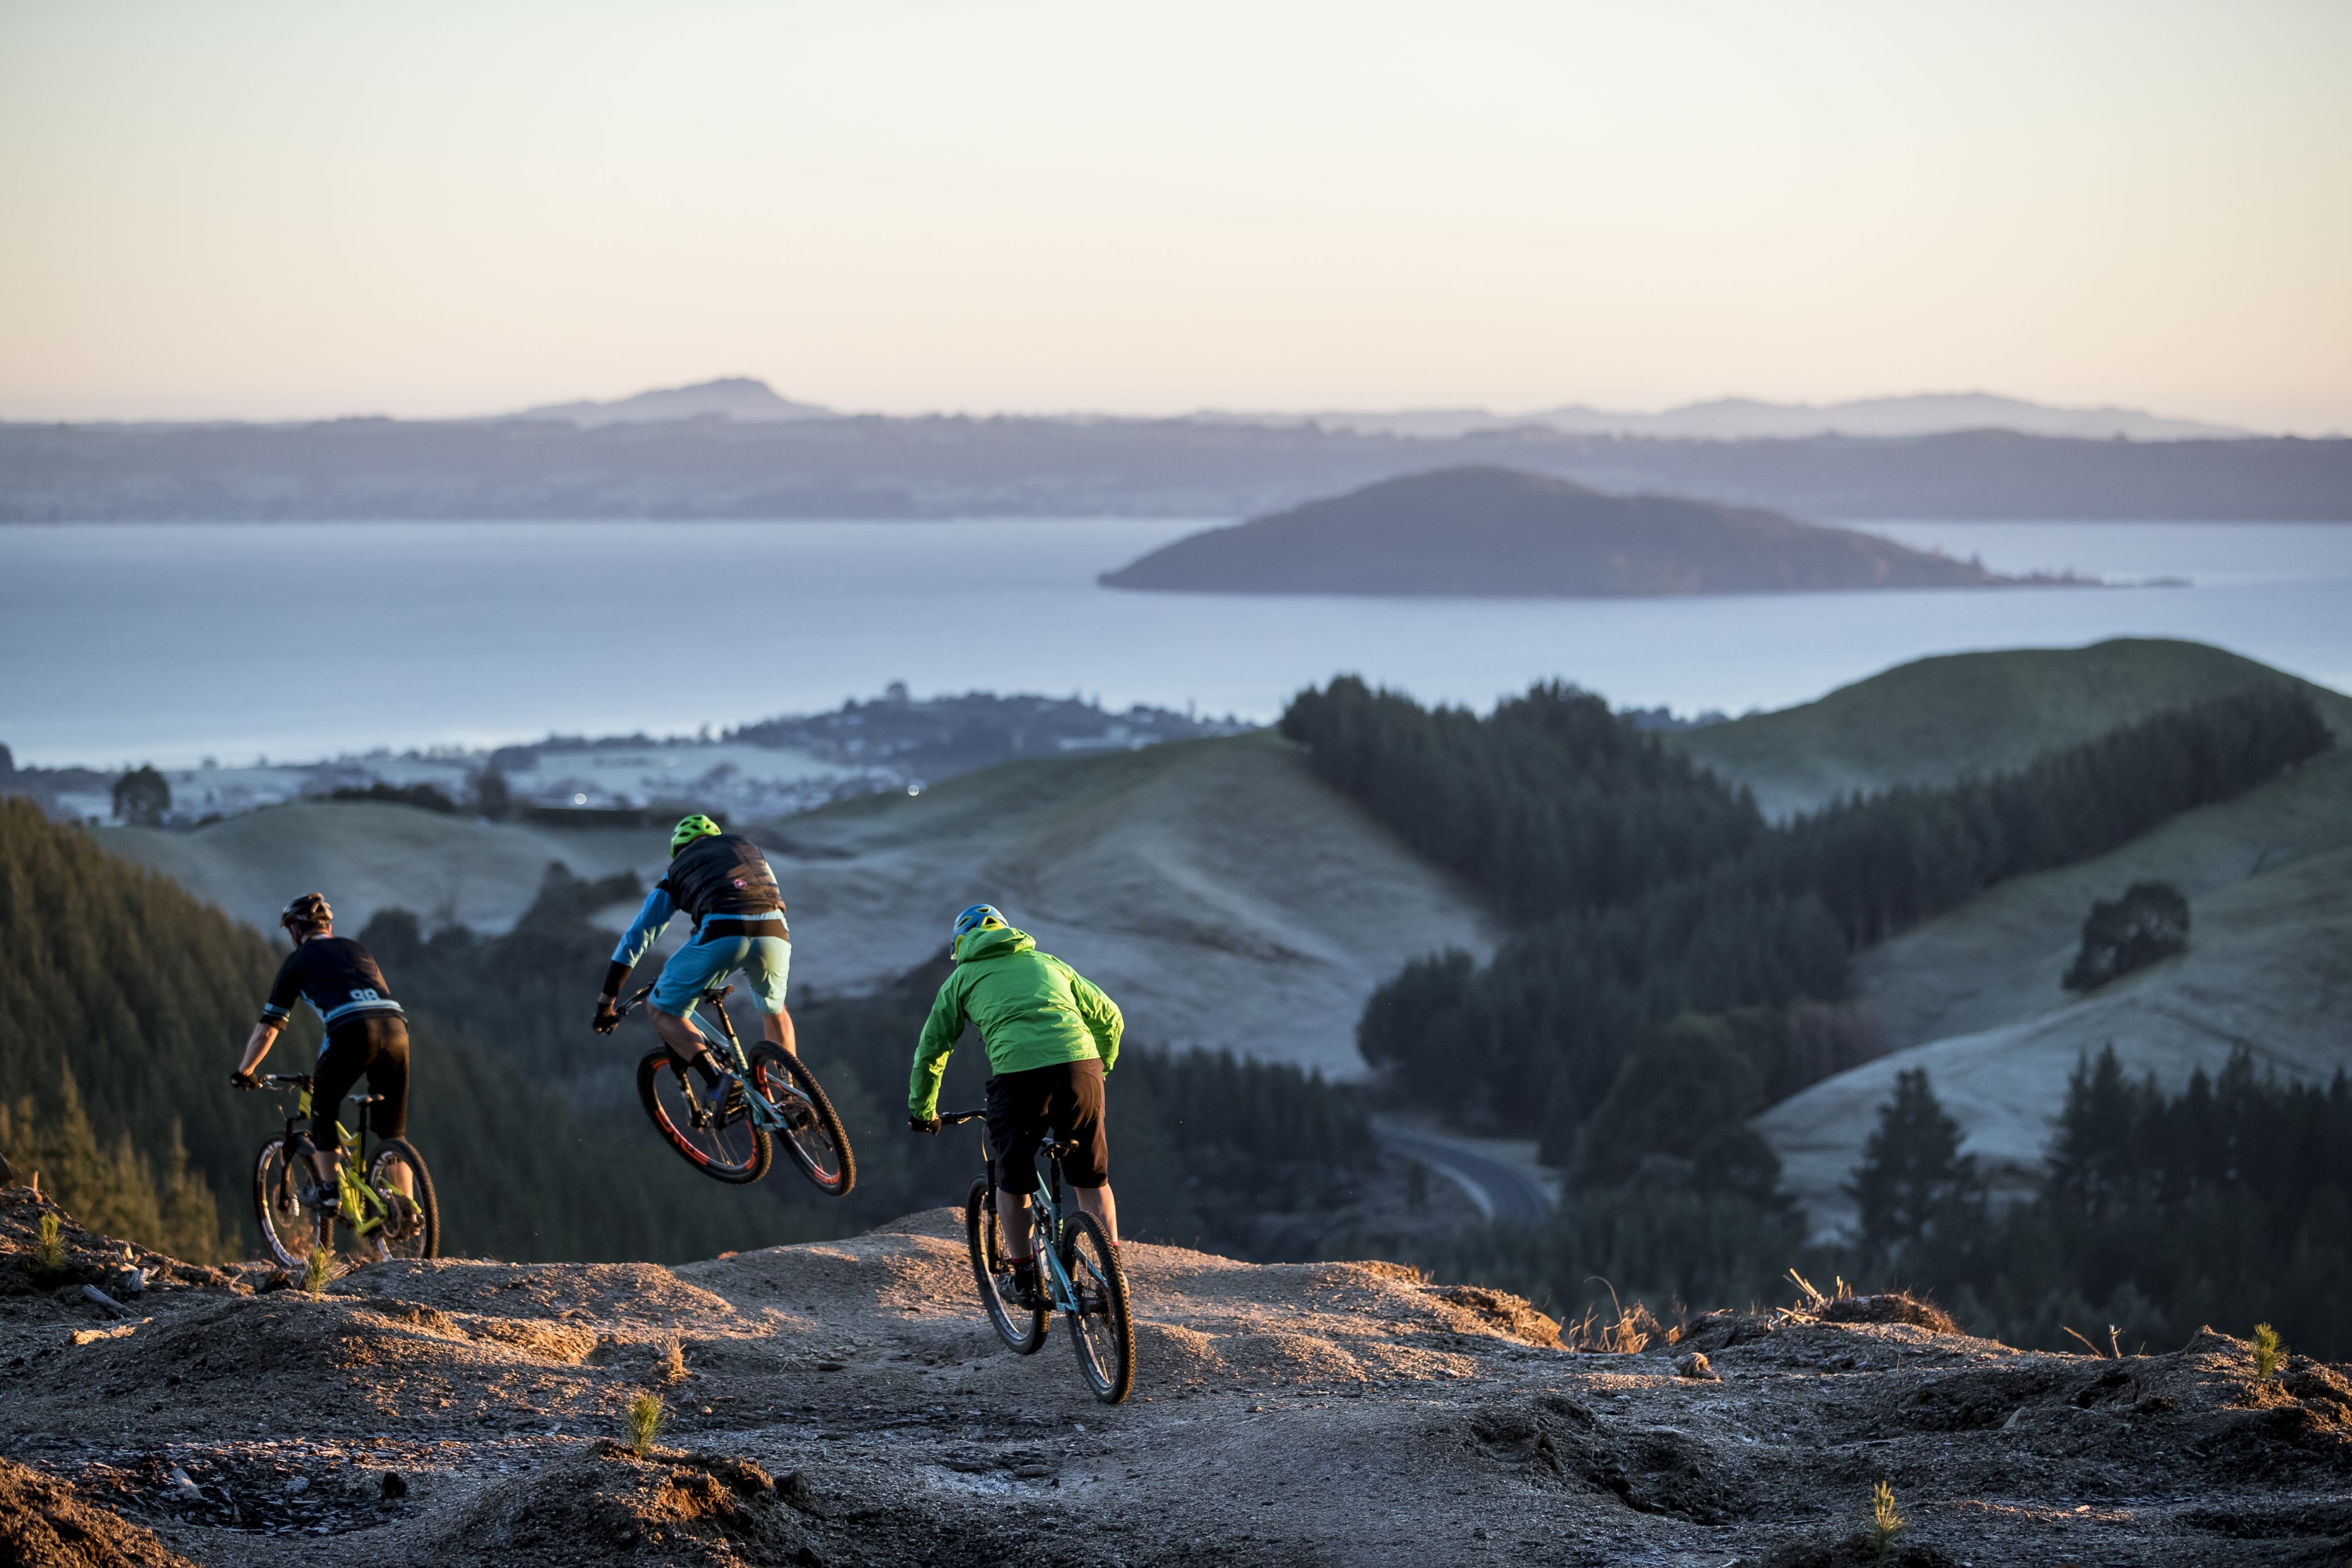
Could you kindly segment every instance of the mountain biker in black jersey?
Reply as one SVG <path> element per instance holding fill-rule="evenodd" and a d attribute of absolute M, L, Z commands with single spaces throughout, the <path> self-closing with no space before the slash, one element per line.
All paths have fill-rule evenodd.
<path fill-rule="evenodd" d="M 337 1134 L 337 1108 L 363 1076 L 378 1100 L 370 1109 L 372 1128 L 381 1139 L 403 1136 L 408 1099 L 409 1044 L 404 1014 L 373 957 L 358 941 L 332 934 L 332 910 L 322 894 L 309 893 L 293 899 L 281 913 L 280 924 L 296 946 L 281 967 L 231 1080 L 240 1089 L 259 1087 L 255 1072 L 299 999 L 320 1016 L 326 1032 L 312 1074 L 310 1132 L 296 1132 L 294 1151 L 306 1156 L 317 1183 L 307 1197 L 324 1202 L 336 1189 L 341 1141 Z M 394 1183 L 405 1194 L 410 1178 L 405 1166 L 394 1166 Z"/>
<path fill-rule="evenodd" d="M 613 955 L 592 1023 L 597 1032 L 610 1034 L 620 1020 L 616 998 L 630 973 L 673 916 L 683 912 L 696 922 L 693 939 L 667 960 L 653 988 L 649 1008 L 656 1032 L 674 1059 L 695 1066 L 709 1084 L 719 1082 L 716 1061 L 691 1017 L 703 991 L 739 969 L 744 976 L 761 1015 L 765 1039 L 796 1055 L 796 1032 L 784 1001 L 791 957 L 790 935 L 778 883 L 762 852 L 747 837 L 727 834 L 709 816 L 698 813 L 682 819 L 672 831 L 670 869 L 654 886 Z"/>

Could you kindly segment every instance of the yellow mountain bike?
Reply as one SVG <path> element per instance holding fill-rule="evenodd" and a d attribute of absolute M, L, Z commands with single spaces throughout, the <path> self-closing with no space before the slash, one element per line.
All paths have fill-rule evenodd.
<path fill-rule="evenodd" d="M 254 1166 L 253 1192 L 256 1215 L 265 1246 L 280 1266 L 300 1270 L 315 1247 L 335 1248 L 338 1224 L 351 1232 L 353 1250 L 373 1260 L 427 1259 L 438 1256 L 440 1217 L 433 1182 L 419 1152 L 404 1138 L 384 1138 L 370 1154 L 365 1138 L 366 1109 L 382 1096 L 353 1094 L 345 1102 L 359 1109 L 352 1118 L 357 1133 L 336 1121 L 341 1156 L 336 1190 L 315 1197 L 307 1191 L 313 1177 L 307 1162 L 291 1154 L 299 1124 L 311 1114 L 311 1074 L 268 1074 L 257 1079 L 258 1088 L 296 1092 L 293 1109 L 286 1114 L 284 1131 L 262 1144 Z"/>

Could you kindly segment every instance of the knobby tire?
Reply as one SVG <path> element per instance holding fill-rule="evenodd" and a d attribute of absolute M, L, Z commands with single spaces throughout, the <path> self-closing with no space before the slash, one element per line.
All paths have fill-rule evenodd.
<path fill-rule="evenodd" d="M 786 1152 L 810 1183 L 830 1197 L 844 1197 L 854 1187 L 856 1177 L 855 1155 L 845 1131 L 828 1097 L 809 1069 L 795 1055 L 767 1040 L 755 1045 L 750 1053 L 753 1088 L 782 1110 L 793 1104 L 795 1091 L 807 1103 L 815 1118 L 810 1127 L 786 1131 L 781 1135 Z"/>
<path fill-rule="evenodd" d="M 1079 1311 L 1068 1316 L 1072 1338 L 1086 1382 L 1100 1402 L 1114 1405 L 1123 1402 L 1131 1391 L 1134 1375 L 1134 1344 L 1128 1289 L 1119 1255 L 1094 1218 L 1079 1212 L 1065 1218 L 1059 1258 L 1077 1293 Z"/>
<path fill-rule="evenodd" d="M 1024 1356 L 1035 1353 L 1045 1343 L 1047 1313 L 1044 1308 L 1025 1312 L 1003 1297 L 999 1283 L 1010 1288 L 1010 1269 L 999 1250 L 993 1187 L 984 1177 L 972 1183 L 965 1207 L 968 1246 L 975 1284 L 992 1323 L 1008 1346 Z"/>
<path fill-rule="evenodd" d="M 297 1271 L 305 1266 L 310 1251 L 316 1246 L 331 1244 L 332 1217 L 303 1207 L 299 1191 L 310 1174 L 305 1169 L 292 1169 L 287 1139 L 281 1134 L 266 1140 L 257 1152 L 254 1167 L 253 1194 L 256 1217 L 265 1248 L 280 1267 Z"/>
<path fill-rule="evenodd" d="M 728 1185 L 746 1185 L 761 1179 L 773 1164 L 773 1146 L 768 1132 L 751 1120 L 748 1109 L 737 1111 L 723 1125 L 702 1127 L 677 1124 L 662 1098 L 664 1075 L 669 1075 L 681 1113 L 686 1103 L 682 1087 L 692 1074 L 692 1068 L 677 1066 L 666 1048 L 656 1047 L 641 1061 L 636 1078 L 641 1103 L 661 1137 L 688 1164 L 705 1175 Z"/>
<path fill-rule="evenodd" d="M 368 1236 L 365 1244 L 378 1260 L 433 1259 L 439 1256 L 440 1219 L 436 1190 L 420 1154 L 404 1137 L 383 1140 L 371 1155 L 367 1173 L 368 1184 L 395 1209 L 395 1218 Z M 408 1166 L 415 1190 L 412 1197 L 404 1201 L 390 1180 L 389 1173 L 396 1164 Z M 404 1218 L 396 1213 L 403 1205 L 414 1210 Z"/>

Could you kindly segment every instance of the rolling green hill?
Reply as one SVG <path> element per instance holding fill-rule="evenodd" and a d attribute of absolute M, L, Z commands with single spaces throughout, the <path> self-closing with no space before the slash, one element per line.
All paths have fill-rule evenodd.
<path fill-rule="evenodd" d="M 875 989 L 935 955 L 957 910 L 990 900 L 1118 997 L 1140 1037 L 1173 1047 L 1224 1047 L 1350 1077 L 1361 1071 L 1352 1032 L 1366 996 L 1412 956 L 1450 946 L 1488 951 L 1490 923 L 1465 892 L 1414 855 L 1358 807 L 1313 779 L 1297 750 L 1272 734 L 1261 733 L 1086 757 L 1016 762 L 948 780 L 918 797 L 874 795 L 751 830 L 772 852 L 793 922 L 793 988 L 832 994 Z M 487 932 L 506 929 L 537 895 L 547 865 L 560 860 L 584 877 L 626 870 L 649 882 L 665 860 L 659 834 L 543 831 L 367 803 L 305 803 L 271 809 L 184 834 L 129 828 L 100 831 L 107 847 L 159 870 L 252 925 L 268 929 L 287 897 L 312 887 L 325 891 L 352 931 L 384 906 L 418 912 L 428 930 L 456 919 Z M 624 904 L 603 915 L 617 929 L 630 913 Z"/>
<path fill-rule="evenodd" d="M 656 831 L 552 830 L 516 822 L 492 823 L 377 802 L 303 800 L 253 811 L 188 831 L 131 827 L 99 828 L 97 840 L 109 850 L 163 873 L 247 925 L 274 932 L 278 913 L 291 896 L 310 890 L 326 891 L 342 925 L 355 933 L 383 907 L 407 908 L 435 925 L 455 923 L 493 932 L 511 925 L 535 898 L 547 866 L 560 861 L 583 876 L 596 877 L 625 870 L 658 876 L 667 845 Z"/>
<path fill-rule="evenodd" d="M 1839 689 L 1812 703 L 1666 736 L 1668 743 L 1727 778 L 1753 789 L 1767 815 L 1777 818 L 1817 807 L 1840 795 L 1902 784 L 1934 785 L 2022 766 L 2042 751 L 2083 741 L 2168 708 L 2236 691 L 2264 680 L 2294 679 L 2259 663 L 2200 643 L 2120 638 L 2078 649 L 2027 649 L 1947 655 L 1914 661 Z M 2352 737 L 2352 697 L 2311 685 L 2323 716 L 2341 741 Z"/>
<path fill-rule="evenodd" d="M 1820 1228 L 1843 1224 L 1853 1211 L 1843 1190 L 1898 1071 L 1921 1067 L 1998 1192 L 2023 1193 L 2038 1173 L 2071 1071 L 2109 1043 L 2134 1081 L 2152 1071 L 2167 1093 L 2179 1093 L 2196 1068 L 2215 1075 L 2240 1047 L 2252 1053 L 2257 1071 L 2318 1084 L 2352 1067 L 2352 1041 L 2342 1022 L 2352 1006 L 2352 847 L 2338 847 L 2273 866 L 2194 902 L 2190 949 L 2077 999 L 2058 992 L 2054 977 L 2032 995 L 2060 1002 L 2031 1018 L 1902 1050 L 1814 1085 L 1761 1113 L 1753 1124 L 1783 1160 L 1785 1183 Z M 2107 865 L 2107 883 L 2131 873 L 2125 865 Z"/>
<path fill-rule="evenodd" d="M 1448 946 L 1488 951 L 1494 929 L 1468 893 L 1423 862 L 1356 805 L 1315 779 L 1297 748 L 1267 731 L 1064 761 L 1016 763 L 951 779 L 917 798 L 873 796 L 775 823 L 772 840 L 797 852 L 776 862 L 793 912 L 796 985 L 805 970 L 822 985 L 866 988 L 920 962 L 943 946 L 953 914 L 972 901 L 989 901 L 1116 997 L 1139 1037 L 1172 1047 L 1227 1048 L 1352 1078 L 1362 1071 L 1353 1031 L 1367 996 L 1411 957 Z"/>
<path fill-rule="evenodd" d="M 2193 941 L 2202 947 L 2210 897 L 2352 845 L 2352 749 L 2340 747 L 2231 801 L 2190 810 L 2106 856 L 2005 883 L 1960 908 L 1856 956 L 1856 987 L 1874 1007 L 1897 1049 L 2013 1024 L 2058 1011 L 2076 999 L 2059 982 L 2077 950 L 2083 921 L 2094 899 L 2116 897 L 2135 881 L 2167 881 L 2190 899 Z"/>

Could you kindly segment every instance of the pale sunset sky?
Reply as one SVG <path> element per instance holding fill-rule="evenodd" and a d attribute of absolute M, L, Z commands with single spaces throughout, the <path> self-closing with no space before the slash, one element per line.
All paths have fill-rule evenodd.
<path fill-rule="evenodd" d="M 1795 401 L 1978 388 L 2065 404 L 2117 403 L 2268 430 L 2352 430 L 2352 14 L 2343 0 L 1918 4 L 415 4 L 394 6 L 14 1 L 0 6 L 0 419 L 462 415 L 733 374 L 763 376 L 787 395 L 860 411 L 1038 412 L 1667 404 L 1733 394 Z"/>

